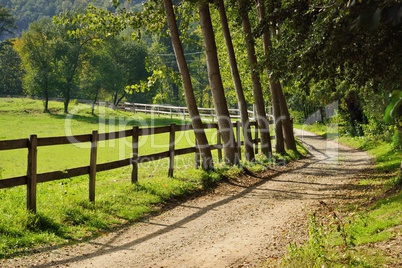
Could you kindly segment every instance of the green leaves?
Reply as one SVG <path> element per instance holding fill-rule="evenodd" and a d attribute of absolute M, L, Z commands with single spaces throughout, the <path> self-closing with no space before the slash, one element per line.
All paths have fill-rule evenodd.
<path fill-rule="evenodd" d="M 12 29 L 15 29 L 16 27 L 15 22 L 15 18 L 10 14 L 9 10 L 0 5 L 0 38 L 3 33 L 7 33 L 12 34 Z"/>
<path fill-rule="evenodd" d="M 394 90 L 390 96 L 390 102 L 386 108 L 384 118 L 385 122 L 390 123 L 394 120 L 399 116 L 398 111 L 398 110 L 402 103 L 402 91 L 398 90 Z"/>
<path fill-rule="evenodd" d="M 150 90 L 153 85 L 160 79 L 166 78 L 165 77 L 165 76 L 161 70 L 154 70 L 152 74 L 152 75 L 147 78 L 147 81 L 142 80 L 138 83 L 133 85 L 130 85 L 126 86 L 125 91 L 128 93 L 141 92 L 145 92 L 146 90 Z"/>

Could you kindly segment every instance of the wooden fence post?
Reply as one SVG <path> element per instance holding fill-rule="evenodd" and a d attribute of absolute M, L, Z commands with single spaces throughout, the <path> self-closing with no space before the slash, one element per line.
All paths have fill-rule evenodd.
<path fill-rule="evenodd" d="M 94 130 L 92 133 L 91 146 L 90 159 L 89 180 L 89 201 L 91 202 L 95 202 L 95 195 L 96 175 L 97 155 L 97 150 L 99 138 L 98 130 Z"/>
<path fill-rule="evenodd" d="M 240 129 L 241 125 L 240 127 L 240 122 L 238 121 L 237 120 L 235 124 L 236 126 L 236 133 L 237 143 L 237 147 L 238 157 L 240 161 L 242 159 L 241 154 L 241 140 Z"/>
<path fill-rule="evenodd" d="M 139 158 L 138 149 L 139 132 L 139 128 L 138 126 L 134 126 L 133 128 L 132 139 L 132 173 L 131 180 L 133 184 L 137 183 L 138 181 L 138 156 Z"/>
<path fill-rule="evenodd" d="M 175 146 L 175 133 L 176 129 L 175 124 L 171 124 L 170 127 L 169 147 L 169 164 L 168 177 L 173 177 L 174 166 Z"/>
<path fill-rule="evenodd" d="M 28 147 L 28 156 L 27 179 L 27 209 L 33 212 L 34 213 L 36 213 L 36 203 L 37 181 L 37 135 L 31 135 L 29 140 Z"/>
<path fill-rule="evenodd" d="M 218 162 L 222 162 L 222 143 L 221 134 L 219 130 L 219 127 L 217 127 L 217 137 L 218 153 Z"/>

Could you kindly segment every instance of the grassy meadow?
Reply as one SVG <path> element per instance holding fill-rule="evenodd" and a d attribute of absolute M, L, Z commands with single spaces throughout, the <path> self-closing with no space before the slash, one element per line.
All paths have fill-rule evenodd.
<path fill-rule="evenodd" d="M 56 181 L 38 184 L 37 189 L 37 215 L 26 211 L 26 187 L 23 186 L 0 190 L 0 258 L 5 258 L 31 251 L 36 248 L 72 243 L 100 235 L 104 232 L 134 222 L 155 210 L 161 204 L 174 197 L 181 197 L 214 185 L 224 177 L 237 176 L 243 171 L 238 167 L 227 168 L 218 162 L 216 149 L 213 153 L 217 169 L 208 172 L 194 168 L 194 154 L 175 157 L 175 169 L 173 178 L 167 178 L 168 160 L 164 159 L 139 165 L 139 183 L 131 184 L 131 166 L 97 173 L 96 184 L 96 202 L 92 203 L 88 201 L 88 175 Z M 90 106 L 82 104 L 72 104 L 68 115 L 63 114 L 62 103 L 50 102 L 50 114 L 42 114 L 42 102 L 37 100 L 5 98 L 0 100 L 0 140 L 28 138 L 32 133 L 40 137 L 49 137 L 88 134 L 95 130 L 101 133 L 129 129 L 135 126 L 145 127 L 156 126 L 165 126 L 174 123 L 178 125 L 188 123 L 179 118 L 164 116 L 137 114 L 121 111 L 115 111 L 102 107 L 96 109 L 92 116 Z M 90 153 L 89 143 L 38 147 L 38 173 L 60 170 L 88 165 Z M 27 167 L 27 149 L 0 151 L 0 179 L 24 175 Z M 102 163 L 126 158 L 131 156 L 131 139 L 122 138 L 99 143 L 97 163 Z M 140 137 L 139 155 L 145 155 L 168 150 L 169 133 L 157 135 Z M 192 131 L 176 133 L 176 148 L 193 147 L 195 138 Z M 243 163 L 251 171 L 260 171 L 273 161 L 258 155 L 259 163 Z M 212 130 L 207 132 L 211 144 L 216 142 L 216 133 Z M 293 153 L 286 156 L 287 158 L 297 157 Z"/>
<path fill-rule="evenodd" d="M 96 108 L 95 117 L 91 115 L 90 107 L 84 104 L 72 105 L 70 115 L 63 115 L 62 110 L 62 103 L 56 102 L 50 102 L 52 114 L 42 114 L 41 101 L 26 99 L 0 99 L 0 140 L 27 138 L 32 134 L 37 134 L 38 137 L 44 137 L 67 136 L 81 134 L 89 134 L 95 129 L 102 133 L 112 132 L 130 128 L 134 126 L 146 127 L 153 126 L 165 126 L 172 123 L 179 124 L 189 123 L 178 119 L 173 119 L 141 114 L 135 114 L 119 111 L 114 111 L 104 107 Z M 90 143 L 82 143 L 78 144 L 38 147 L 38 173 L 56 170 L 63 170 L 69 168 L 88 165 L 90 152 Z M 131 138 L 124 138 L 100 142 L 97 161 L 100 163 L 127 158 L 131 153 Z M 26 149 L 0 152 L 0 159 L 1 178 L 23 175 L 26 170 Z M 168 134 L 159 134 L 157 135 L 140 137 L 140 155 L 155 153 L 167 150 Z M 177 139 L 179 140 L 178 148 L 194 145 L 194 135 L 189 131 Z"/>

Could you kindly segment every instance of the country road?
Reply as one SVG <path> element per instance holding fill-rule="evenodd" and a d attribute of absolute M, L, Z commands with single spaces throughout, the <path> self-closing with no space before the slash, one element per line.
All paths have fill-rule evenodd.
<path fill-rule="evenodd" d="M 346 147 L 306 132 L 297 131 L 297 135 L 310 152 L 310 156 L 282 167 L 273 167 L 258 176 L 246 175 L 238 179 L 225 181 L 211 193 L 177 204 L 159 214 L 134 225 L 102 236 L 85 243 L 54 249 L 19 258 L 0 261 L 0 267 L 175 267 L 258 267 L 263 263 L 273 263 L 285 253 L 287 244 L 301 242 L 307 237 L 306 230 L 308 219 L 308 213 L 322 201 L 329 204 L 347 198 L 352 184 L 356 177 L 365 170 L 371 168 L 371 158 L 364 152 Z"/>

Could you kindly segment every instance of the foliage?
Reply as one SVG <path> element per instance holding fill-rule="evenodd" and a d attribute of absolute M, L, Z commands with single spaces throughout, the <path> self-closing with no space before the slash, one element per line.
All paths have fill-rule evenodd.
<path fill-rule="evenodd" d="M 7 8 L 4 7 L 3 4 L 0 4 L 0 51 L 1 53 L 2 43 L 4 36 L 11 35 L 13 34 L 13 29 L 17 28 L 16 27 L 15 23 L 15 19 Z"/>
<path fill-rule="evenodd" d="M 22 68 L 22 64 L 21 59 L 18 53 L 16 52 L 11 44 L 3 46 L 2 50 L 0 53 L 0 95 L 22 95 L 23 93 L 22 83 L 22 79 L 24 72 Z"/>
<path fill-rule="evenodd" d="M 385 111 L 385 116 L 384 120 L 388 123 L 391 123 L 392 121 L 397 119 L 399 115 L 398 112 L 400 105 L 401 107 L 402 101 L 402 91 L 396 90 L 394 90 L 391 95 L 390 98 L 390 102 L 386 108 Z"/>
<path fill-rule="evenodd" d="M 366 123 L 368 116 L 378 121 L 382 116 L 383 111 L 377 111 L 379 107 L 385 108 L 384 101 L 390 92 L 399 89 L 402 83 L 400 72 L 397 71 L 401 63 L 401 37 L 400 16 L 397 12 L 400 7 L 399 3 L 384 1 L 350 1 L 347 6 L 343 1 L 330 4 L 318 1 L 287 1 L 272 4 L 271 20 L 277 23 L 280 34 L 274 43 L 275 49 L 270 59 L 278 74 L 286 86 L 290 100 L 289 105 L 293 110 L 304 111 L 307 116 L 329 102 L 337 99 L 340 103 L 340 112 L 348 122 L 350 134 L 362 135 L 363 131 L 360 125 Z M 381 103 L 374 109 L 368 106 L 372 103 Z M 313 89 L 319 85 L 318 96 Z M 371 22 L 375 22 L 375 27 L 370 27 Z"/>
<path fill-rule="evenodd" d="M 31 24 L 29 29 L 16 44 L 16 48 L 21 57 L 25 71 L 23 88 L 27 94 L 44 97 L 46 99 L 44 105 L 44 112 L 48 112 L 47 101 L 54 88 L 55 81 L 57 76 L 54 70 L 56 69 L 55 56 L 56 45 L 53 41 L 55 34 L 55 28 L 49 19 L 44 19 L 35 23 Z"/>
<path fill-rule="evenodd" d="M 113 38 L 109 38 L 100 44 L 93 48 L 89 56 L 90 58 L 88 67 L 92 71 L 91 76 L 98 75 L 91 80 L 88 80 L 88 72 L 82 72 L 82 76 L 87 78 L 88 87 L 102 90 L 111 96 L 114 106 L 117 107 L 118 103 L 131 93 L 147 90 L 152 87 L 152 83 L 151 78 L 145 68 L 145 61 L 147 54 L 145 47 L 133 41 L 128 40 L 124 40 L 118 37 Z M 148 82 L 145 86 L 143 83 L 148 78 Z"/>
<path fill-rule="evenodd" d="M 73 10 L 86 8 L 89 4 L 109 10 L 115 10 L 110 0 L 57 0 L 51 1 L 39 0 L 5 0 L 1 2 L 10 10 L 12 14 L 16 19 L 16 25 L 18 28 L 17 35 L 21 35 L 21 33 L 27 29 L 32 22 L 42 19 L 45 17 L 50 18 L 61 13 Z M 134 9 L 141 5 L 144 0 L 131 0 L 124 4 L 125 8 L 130 9 Z"/>

